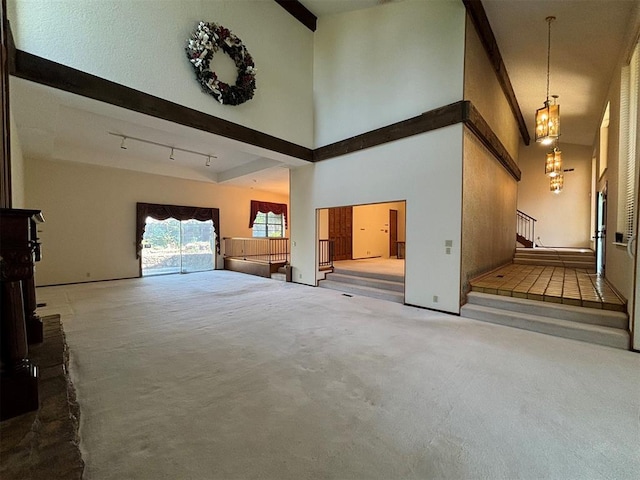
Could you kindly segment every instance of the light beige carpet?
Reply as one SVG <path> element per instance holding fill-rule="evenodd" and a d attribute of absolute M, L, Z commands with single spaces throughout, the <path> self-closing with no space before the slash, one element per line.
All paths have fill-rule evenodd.
<path fill-rule="evenodd" d="M 72 371 L 81 410 L 81 436 L 87 479 L 396 479 L 483 478 L 632 479 L 640 472 L 640 355 L 356 296 L 348 298 L 335 291 L 290 284 L 229 272 L 211 272 L 38 289 L 38 302 L 48 302 L 45 313 L 60 312 L 71 353 Z"/>

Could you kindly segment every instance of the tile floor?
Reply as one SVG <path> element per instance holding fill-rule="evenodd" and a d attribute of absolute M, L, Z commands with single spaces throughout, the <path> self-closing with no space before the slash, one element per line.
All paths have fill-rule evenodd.
<path fill-rule="evenodd" d="M 472 291 L 509 296 L 570 305 L 617 311 L 626 311 L 626 300 L 616 293 L 606 280 L 584 269 L 567 268 L 563 267 L 510 264 L 470 281 Z"/>

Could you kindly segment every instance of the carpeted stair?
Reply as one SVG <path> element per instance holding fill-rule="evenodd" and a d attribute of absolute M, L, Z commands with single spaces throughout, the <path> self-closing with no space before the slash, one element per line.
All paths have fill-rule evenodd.
<path fill-rule="evenodd" d="M 332 273 L 328 273 L 325 279 L 319 282 L 319 287 L 331 289 L 354 295 L 358 295 L 400 303 L 404 303 L 404 277 L 400 275 L 385 274 L 344 269 L 336 268 Z"/>
<path fill-rule="evenodd" d="M 580 307 L 476 292 L 471 291 L 468 295 L 468 303 L 461 308 L 461 316 L 465 317 L 542 333 L 627 350 L 629 347 L 630 337 L 628 329 L 628 317 L 626 313 L 600 309 Z"/>
<path fill-rule="evenodd" d="M 591 272 L 595 272 L 596 261 L 595 254 L 592 250 L 583 250 L 577 249 L 573 250 L 546 248 L 517 248 L 513 261 L 517 264 L 552 266 L 559 266 L 569 268 L 576 268 L 585 269 Z"/>

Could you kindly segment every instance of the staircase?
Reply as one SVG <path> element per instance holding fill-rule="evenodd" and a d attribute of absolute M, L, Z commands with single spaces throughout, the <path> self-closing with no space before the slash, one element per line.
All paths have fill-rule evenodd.
<path fill-rule="evenodd" d="M 563 249 L 543 248 L 539 247 L 537 248 L 517 248 L 513 262 L 517 264 L 530 265 L 559 266 L 570 268 L 586 269 L 591 272 L 595 272 L 596 266 L 596 259 L 595 254 L 592 250 L 582 249 Z"/>
<path fill-rule="evenodd" d="M 478 320 L 504 325 L 575 340 L 627 350 L 630 345 L 630 337 L 628 329 L 628 316 L 622 312 L 574 306 L 477 292 L 472 291 L 467 295 L 468 303 L 461 308 L 461 316 Z"/>
<path fill-rule="evenodd" d="M 467 296 L 467 304 L 461 307 L 461 316 L 465 317 L 615 348 L 630 349 L 629 321 L 626 312 L 626 303 L 604 279 L 595 275 L 595 257 L 591 250 L 534 248 L 536 249 L 517 249 L 513 264 L 506 265 L 481 277 L 471 280 L 471 291 Z"/>
<path fill-rule="evenodd" d="M 404 277 L 400 275 L 385 274 L 339 268 L 334 268 L 333 272 L 326 275 L 325 279 L 319 282 L 319 287 L 335 290 L 349 294 L 357 295 L 380 299 L 400 303 L 404 303 Z"/>

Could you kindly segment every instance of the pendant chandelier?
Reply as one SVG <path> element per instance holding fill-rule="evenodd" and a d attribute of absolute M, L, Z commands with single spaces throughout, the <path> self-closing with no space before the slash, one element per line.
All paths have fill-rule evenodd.
<path fill-rule="evenodd" d="M 560 118 L 559 115 L 559 106 L 557 102 L 558 95 L 553 95 L 551 101 L 549 94 L 550 72 L 550 55 L 551 33 L 551 23 L 556 17 L 550 16 L 545 19 L 548 23 L 548 38 L 547 61 L 546 98 L 543 107 L 536 111 L 535 120 L 535 137 L 536 141 L 546 145 L 550 144 L 559 137 Z"/>
<path fill-rule="evenodd" d="M 559 174 L 555 176 L 550 178 L 550 191 L 556 194 L 558 194 L 562 191 L 564 184 L 564 178 L 563 174 Z"/>
<path fill-rule="evenodd" d="M 548 176 L 552 178 L 562 174 L 563 171 L 562 166 L 562 152 L 556 146 L 552 151 L 546 154 L 545 173 Z"/>

